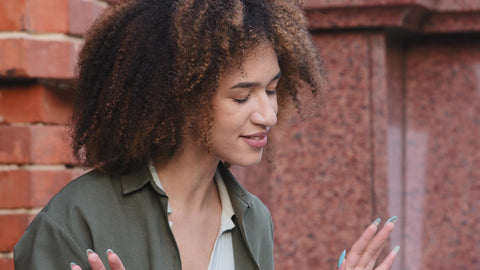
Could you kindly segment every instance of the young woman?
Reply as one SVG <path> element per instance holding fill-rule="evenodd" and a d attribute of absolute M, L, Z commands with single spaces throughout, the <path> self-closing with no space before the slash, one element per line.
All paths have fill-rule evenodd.
<path fill-rule="evenodd" d="M 73 119 L 73 150 L 84 165 L 95 169 L 73 181 L 57 194 L 37 216 L 15 248 L 15 269 L 104 269 L 108 265 L 113 269 L 273 269 L 273 226 L 269 211 L 260 200 L 242 188 L 228 170 L 228 164 L 250 166 L 260 162 L 270 130 L 289 104 L 301 109 L 299 95 L 302 90 L 316 92 L 321 89 L 323 79 L 316 50 L 307 31 L 301 8 L 290 0 L 135 0 L 109 9 L 95 24 L 87 36 L 79 61 L 78 90 Z M 342 269 L 372 269 L 381 247 L 394 227 L 390 221 L 376 234 L 378 222 L 374 222 L 353 246 L 344 263 L 339 262 Z M 388 269 L 396 256 L 393 252 L 377 269 Z"/>

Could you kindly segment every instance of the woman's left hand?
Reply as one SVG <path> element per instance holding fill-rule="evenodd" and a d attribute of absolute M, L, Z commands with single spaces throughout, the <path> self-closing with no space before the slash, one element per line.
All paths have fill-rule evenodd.
<path fill-rule="evenodd" d="M 381 230 L 377 232 L 380 221 L 379 218 L 375 221 L 365 230 L 357 241 L 353 245 L 350 251 L 346 254 L 343 252 L 338 264 L 338 268 L 341 270 L 386 270 L 390 269 L 397 255 L 399 247 L 394 248 L 382 262 L 375 268 L 376 261 L 381 252 L 384 245 L 390 234 L 393 230 L 395 225 L 393 224 L 397 217 L 393 217 L 387 221 Z"/>
<path fill-rule="evenodd" d="M 98 254 L 89 249 L 87 252 L 88 260 L 92 270 L 106 270 L 106 269 Z M 118 255 L 113 252 L 110 248 L 107 252 L 108 262 L 110 266 L 111 270 L 125 270 L 125 268 Z M 73 263 L 71 263 L 70 268 L 71 266 L 71 270 L 81 270 L 83 269 L 79 266 Z"/>

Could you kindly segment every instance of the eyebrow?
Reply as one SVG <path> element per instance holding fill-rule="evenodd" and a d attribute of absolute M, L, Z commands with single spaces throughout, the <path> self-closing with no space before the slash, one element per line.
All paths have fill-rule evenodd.
<path fill-rule="evenodd" d="M 257 87 L 261 85 L 260 82 L 241 82 L 237 84 L 236 84 L 230 88 L 232 89 L 239 88 L 248 88 Z M 280 79 L 282 73 L 281 71 L 273 77 L 268 84 L 269 84 L 276 80 Z"/>

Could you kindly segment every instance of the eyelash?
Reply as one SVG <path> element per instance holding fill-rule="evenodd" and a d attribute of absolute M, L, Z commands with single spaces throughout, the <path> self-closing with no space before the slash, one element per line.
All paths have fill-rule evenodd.
<path fill-rule="evenodd" d="M 234 101 L 240 104 L 245 103 L 248 99 L 250 97 L 250 93 L 248 96 L 243 99 L 234 99 Z"/>
<path fill-rule="evenodd" d="M 243 99 L 234 99 L 234 101 L 240 104 L 244 103 L 249 99 L 250 95 L 250 93 L 248 96 Z M 267 90 L 265 91 L 267 95 L 271 96 L 276 95 L 276 90 Z"/>
<path fill-rule="evenodd" d="M 266 90 L 267 95 L 276 95 L 276 89 L 272 90 Z"/>

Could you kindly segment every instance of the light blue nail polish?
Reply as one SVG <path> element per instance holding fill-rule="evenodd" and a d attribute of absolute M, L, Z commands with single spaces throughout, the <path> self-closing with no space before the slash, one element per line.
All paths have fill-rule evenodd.
<path fill-rule="evenodd" d="M 381 218 L 378 218 L 376 219 L 371 223 L 377 226 L 380 224 L 381 220 Z"/>
<path fill-rule="evenodd" d="M 389 224 L 387 223 L 392 222 L 394 223 L 396 221 L 397 217 L 397 216 L 395 216 L 391 217 L 391 218 L 387 220 L 385 224 Z"/>
<path fill-rule="evenodd" d="M 113 254 L 114 253 L 113 250 L 109 249 L 108 248 L 106 252 L 107 256 L 111 253 Z"/>
<path fill-rule="evenodd" d="M 337 269 L 338 268 L 340 268 L 344 260 L 346 254 L 346 250 L 343 250 L 343 251 L 338 261 Z"/>
<path fill-rule="evenodd" d="M 89 254 L 93 253 L 95 252 L 91 249 L 88 249 L 86 250 L 87 258 Z"/>
<path fill-rule="evenodd" d="M 401 247 L 397 245 L 393 250 L 394 253 L 398 253 L 398 252 L 400 248 Z"/>
<path fill-rule="evenodd" d="M 73 262 L 71 262 L 70 265 L 70 267 L 75 266 L 77 264 Z"/>

